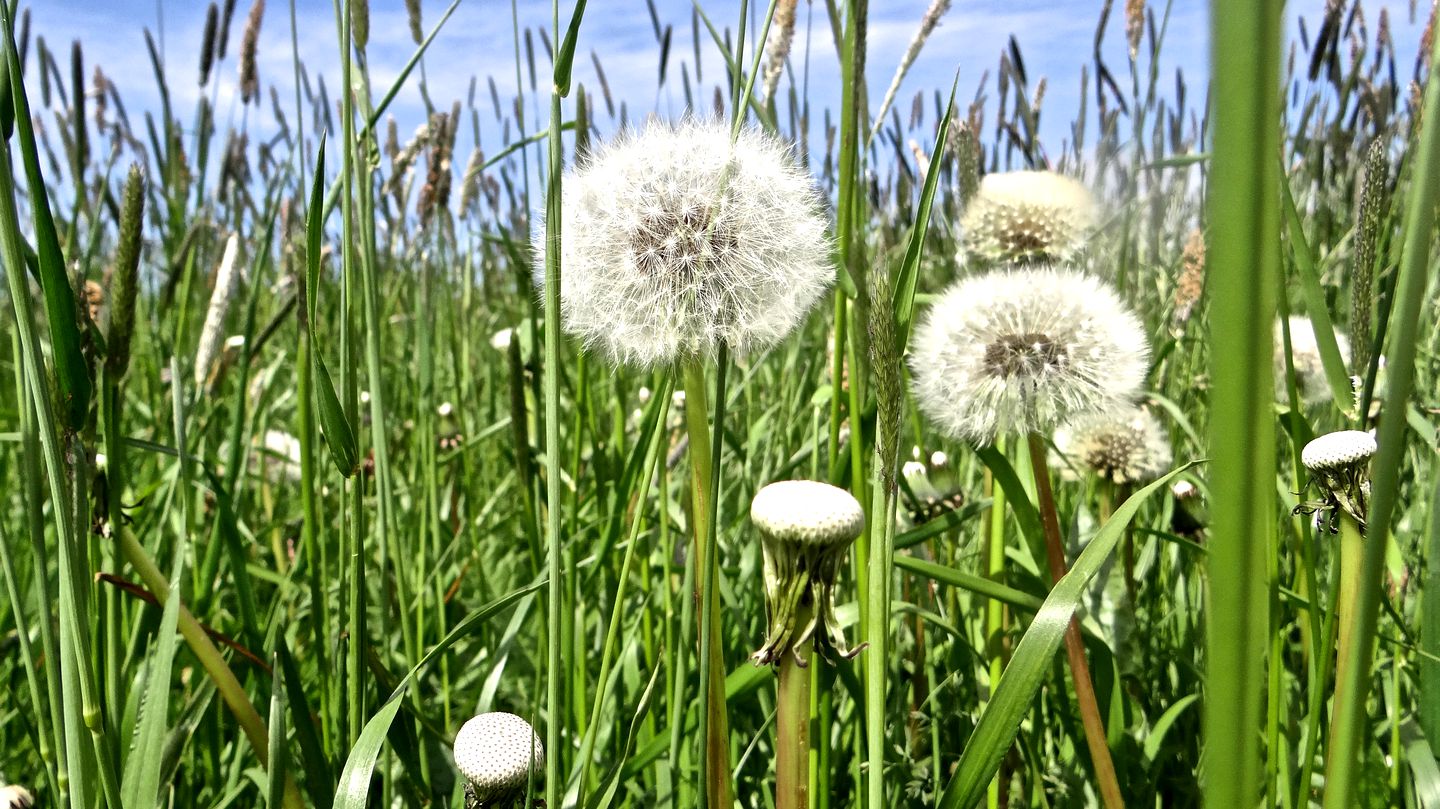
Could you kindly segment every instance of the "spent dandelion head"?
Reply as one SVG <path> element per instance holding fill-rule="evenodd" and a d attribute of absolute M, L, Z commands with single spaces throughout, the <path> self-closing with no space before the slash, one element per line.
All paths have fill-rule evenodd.
<path fill-rule="evenodd" d="M 791 332 L 831 283 L 830 247 L 817 191 L 782 141 L 755 130 L 742 131 L 733 145 L 727 125 L 686 120 L 676 126 L 657 122 L 599 149 L 564 182 L 561 311 L 565 328 L 615 362 L 649 366 L 712 357 L 722 345 L 739 355 L 773 346 Z M 543 249 L 543 233 L 536 240 L 537 256 Z"/>
<path fill-rule="evenodd" d="M 26 788 L 16 785 L 5 785 L 0 787 L 0 809 L 32 809 L 35 805 L 33 796 Z"/>
<path fill-rule="evenodd" d="M 947 435 L 987 445 L 1001 434 L 1043 432 L 1079 415 L 1116 408 L 1132 400 L 1145 376 L 1149 351 L 1143 326 L 1106 283 L 1081 273 L 1043 268 L 995 271 L 956 283 L 930 308 L 916 332 L 912 360 L 912 385 L 919 408 Z"/>
<path fill-rule="evenodd" d="M 864 513 L 858 501 L 848 491 L 823 482 L 801 480 L 772 483 L 761 489 L 751 502 L 751 519 L 762 539 L 765 586 L 769 616 L 766 644 L 751 656 L 757 666 L 779 662 L 786 653 L 796 650 L 813 637 L 819 646 L 828 645 L 847 658 L 860 650 L 849 648 L 845 642 L 834 608 L 834 587 L 851 543 L 864 529 Z"/>
<path fill-rule="evenodd" d="M 1293 316 L 1288 319 L 1293 367 L 1297 392 L 1302 403 L 1306 405 L 1314 405 L 1329 401 L 1333 394 L 1327 378 L 1313 323 L 1308 317 Z M 1287 372 L 1284 343 L 1281 323 L 1277 320 L 1274 326 L 1274 373 L 1275 395 L 1278 401 L 1288 401 Z M 1350 354 L 1349 338 L 1337 331 L 1335 337 L 1342 360 L 1348 365 Z"/>
<path fill-rule="evenodd" d="M 1144 483 L 1156 478 L 1168 470 L 1173 460 L 1171 445 L 1162 425 L 1150 410 L 1143 407 L 1127 406 L 1123 408 L 1079 416 L 1056 430 L 1054 438 L 1058 452 L 1077 467 L 1116 484 Z M 1062 466 L 1062 473 L 1072 473 L 1072 466 Z"/>
<path fill-rule="evenodd" d="M 1078 253 L 1097 218 L 1096 203 L 1086 187 L 1074 179 L 1050 171 L 1017 171 L 985 175 L 962 216 L 963 247 L 968 256 L 993 263 L 1063 261 Z"/>
<path fill-rule="evenodd" d="M 1363 531 L 1366 522 L 1367 504 L 1370 489 L 1368 469 L 1370 459 L 1377 452 L 1377 441 L 1369 431 L 1345 430 L 1322 435 L 1312 440 L 1302 449 L 1301 459 L 1321 493 L 1321 502 L 1300 504 L 1295 511 L 1318 511 L 1331 513 L 1330 530 L 1335 532 L 1335 521 L 1341 511 L 1350 515 Z"/>
<path fill-rule="evenodd" d="M 463 725 L 455 738 L 454 755 L 457 768 L 467 781 L 467 806 L 492 807 L 501 806 L 524 795 L 532 773 L 544 773 L 545 753 L 541 741 L 527 720 L 514 714 L 503 712 L 488 712 L 474 716 Z"/>

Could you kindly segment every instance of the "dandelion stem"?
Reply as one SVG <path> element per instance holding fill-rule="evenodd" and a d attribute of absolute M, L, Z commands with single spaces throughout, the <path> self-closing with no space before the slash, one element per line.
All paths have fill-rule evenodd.
<path fill-rule="evenodd" d="M 775 809 L 809 809 L 809 773 L 811 673 L 808 667 L 811 655 L 806 644 L 800 644 L 783 654 L 779 665 L 776 724 L 777 733 Z M 794 622 L 798 627 L 808 623 L 812 606 L 803 599 L 795 609 Z"/>
<path fill-rule="evenodd" d="M 1342 509 L 1339 514 L 1340 567 L 1336 610 L 1338 614 L 1337 629 L 1335 681 L 1337 695 L 1351 692 L 1356 680 L 1368 674 L 1368 660 L 1363 649 L 1357 644 L 1358 612 L 1365 546 L 1364 536 L 1354 518 Z M 1359 724 L 1365 720 L 1365 702 L 1336 699 L 1328 739 L 1341 739 L 1345 733 L 1357 733 Z M 1324 804 L 1328 809 L 1350 805 L 1345 790 L 1331 788 L 1340 756 L 1348 753 L 1341 744 L 1330 746 L 1327 757 L 1327 787 Z M 1353 766 L 1354 761 L 1345 761 L 1344 766 Z"/>
<path fill-rule="evenodd" d="M 1107 809 L 1124 806 L 1087 662 L 1078 620 L 1072 616 L 1065 635 L 1066 652 L 1089 750 L 1102 798 Z M 1030 433 L 1028 440 L 1041 520 L 1046 542 L 1047 558 L 1052 578 L 1058 582 L 1067 571 L 1057 512 L 1046 467 L 1046 452 L 1043 440 L 1037 433 Z"/>

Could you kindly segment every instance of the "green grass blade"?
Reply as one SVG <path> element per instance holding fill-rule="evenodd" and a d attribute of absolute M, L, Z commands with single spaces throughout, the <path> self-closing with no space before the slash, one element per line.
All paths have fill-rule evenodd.
<path fill-rule="evenodd" d="M 1280 68 L 1281 4 L 1278 0 L 1217 0 L 1211 8 L 1212 64 L 1226 66 L 1213 74 L 1213 110 L 1209 200 L 1209 255 L 1211 391 L 1210 444 L 1213 453 L 1206 634 L 1208 672 L 1204 724 L 1205 805 L 1217 809 L 1254 805 L 1261 790 L 1264 668 L 1269 645 L 1269 606 L 1266 590 L 1266 553 L 1276 528 L 1275 485 L 1276 455 L 1272 409 L 1273 322 L 1279 274 L 1280 190 L 1278 129 Z"/>
<path fill-rule="evenodd" d="M 1016 647 L 990 702 L 983 711 L 939 803 L 941 809 L 968 809 L 984 798 L 988 786 L 1013 742 L 1025 715 L 1030 709 L 1039 688 L 1051 671 L 1054 657 L 1062 642 L 1071 617 L 1078 607 L 1090 581 L 1107 561 L 1145 499 L 1168 484 L 1170 480 L 1193 466 L 1193 462 L 1175 469 L 1135 493 L 1120 506 L 1086 546 L 1069 572 L 1057 582 Z"/>
<path fill-rule="evenodd" d="M 1348 410 L 1354 398 L 1345 360 L 1340 354 L 1333 323 L 1312 251 L 1304 234 L 1304 225 L 1300 217 L 1287 180 L 1282 179 L 1280 186 L 1285 212 L 1287 232 L 1306 305 L 1306 310 L 1311 321 L 1326 377 L 1332 391 L 1334 404 L 1343 410 Z"/>
<path fill-rule="evenodd" d="M 958 70 L 936 135 L 935 146 L 924 181 L 919 204 L 912 227 L 904 258 L 895 282 L 893 298 L 898 346 L 902 354 L 908 343 L 914 316 L 914 309 L 920 264 L 934 200 L 949 139 L 948 135 L 953 115 L 955 95 L 959 77 Z"/>
<path fill-rule="evenodd" d="M 147 669 L 140 709 L 140 713 L 122 779 L 122 798 L 126 806 L 144 806 L 152 804 L 159 799 L 160 769 L 164 745 L 168 732 L 168 706 L 181 600 L 177 584 L 182 581 L 184 564 L 183 543 L 176 543 L 170 577 L 172 597 L 166 601 L 153 649 L 146 657 Z"/>
<path fill-rule="evenodd" d="M 990 579 L 963 572 L 954 568 L 911 556 L 899 555 L 894 558 L 894 566 L 934 581 L 964 589 L 986 597 L 995 599 L 1011 606 L 1031 612 L 1039 610 L 1044 605 L 1041 598 L 998 583 Z"/>

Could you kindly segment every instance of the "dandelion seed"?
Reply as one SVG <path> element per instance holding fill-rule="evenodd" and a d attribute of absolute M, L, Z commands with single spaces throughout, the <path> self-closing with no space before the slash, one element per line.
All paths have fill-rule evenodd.
<path fill-rule="evenodd" d="M 987 445 L 1001 434 L 1042 432 L 1080 415 L 1121 407 L 1135 397 L 1147 371 L 1148 345 L 1142 325 L 1105 282 L 1079 273 L 1040 268 L 994 272 L 955 283 L 930 309 L 916 332 L 912 361 L 912 383 L 919 408 L 948 435 Z"/>
<path fill-rule="evenodd" d="M 833 272 L 820 202 L 810 178 L 796 166 L 789 148 L 779 140 L 755 130 L 744 131 L 732 147 L 728 126 L 689 121 L 673 126 L 657 122 L 598 151 L 564 182 L 561 309 L 565 328 L 614 362 L 648 366 L 713 357 L 723 344 L 739 356 L 769 347 L 787 337 L 831 283 Z M 545 238 L 540 233 L 535 243 L 538 286 Z"/>
<path fill-rule="evenodd" d="M 1142 483 L 1155 479 L 1168 470 L 1174 458 L 1168 437 L 1158 419 L 1146 407 L 1131 407 L 1081 416 L 1057 429 L 1054 438 L 1058 453 L 1100 477 L 1116 484 Z M 1071 466 L 1061 465 L 1062 475 L 1075 476 Z"/>
<path fill-rule="evenodd" d="M 1293 363 L 1296 388 L 1301 401 L 1304 405 L 1316 405 L 1330 400 L 1333 394 L 1327 378 L 1313 324 L 1309 318 L 1298 316 L 1288 318 L 1291 346 L 1291 359 Z M 1274 326 L 1274 376 L 1275 395 L 1278 401 L 1288 401 L 1287 373 L 1282 327 L 1278 319 Z M 1342 361 L 1348 366 L 1350 354 L 1349 338 L 1337 331 L 1335 337 Z"/>
<path fill-rule="evenodd" d="M 1041 262 L 1066 260 L 1079 251 L 1097 216 L 1095 201 L 1088 190 L 1076 180 L 1049 171 L 1017 171 L 985 175 L 961 219 L 964 248 L 969 256 L 992 262 Z"/>
<path fill-rule="evenodd" d="M 751 656 L 756 666 L 776 663 L 788 652 L 794 652 L 813 636 L 819 644 L 828 644 L 844 657 L 852 657 L 859 649 L 848 649 L 834 611 L 834 587 L 850 544 L 864 529 L 864 513 L 858 501 L 848 491 L 823 482 L 801 480 L 772 483 L 761 489 L 751 502 L 751 518 L 762 539 L 765 587 L 769 612 L 769 627 L 765 645 Z"/>
<path fill-rule="evenodd" d="M 502 712 L 487 712 L 473 717 L 462 726 L 455 739 L 454 756 L 457 768 L 467 781 L 467 805 L 495 806 L 523 795 L 532 773 L 538 775 L 544 772 L 545 754 L 541 741 L 527 720 L 514 714 Z"/>

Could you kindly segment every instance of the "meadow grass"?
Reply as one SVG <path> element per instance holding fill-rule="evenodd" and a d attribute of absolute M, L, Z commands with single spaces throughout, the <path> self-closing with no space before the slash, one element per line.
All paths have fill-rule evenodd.
<path fill-rule="evenodd" d="M 1440 85 L 1430 81 L 1431 52 L 1397 53 L 1389 16 L 1356 0 L 1319 4 L 1287 42 L 1278 1 L 1212 0 L 1213 82 L 1200 87 L 1166 65 L 1167 3 L 1103 4 L 1075 110 L 1056 110 L 1012 37 L 992 72 L 904 97 L 867 86 L 867 1 L 701 3 L 674 21 L 649 4 L 660 86 L 683 97 L 685 115 L 719 118 L 734 145 L 748 126 L 788 142 L 824 199 L 833 288 L 788 336 L 759 352 L 729 351 L 632 368 L 568 334 L 561 304 L 566 174 L 649 113 L 616 103 L 595 50 L 596 88 L 573 79 L 599 6 L 552 3 L 549 27 L 523 30 L 511 3 L 516 97 L 502 98 L 493 77 L 475 77 L 466 99 L 436 98 L 427 51 L 459 4 L 405 3 L 414 52 L 391 85 L 378 84 L 368 54 L 371 18 L 364 0 L 335 0 L 338 76 L 312 74 L 298 54 L 295 3 L 212 3 L 198 55 L 200 100 L 189 120 L 172 102 L 172 83 L 196 80 L 150 50 L 159 109 L 125 107 L 141 81 L 55 50 L 18 2 L 0 3 L 0 255 L 4 268 L 0 409 L 0 783 L 25 787 L 43 807 L 465 805 L 452 753 L 456 730 L 477 712 L 508 711 L 533 724 L 546 753 L 514 804 L 559 807 L 1223 806 L 1440 807 L 1440 618 L 1430 551 L 1440 549 L 1440 338 L 1434 229 L 1440 165 Z M 921 320 L 951 283 L 1007 264 L 975 250 L 960 224 L 988 174 L 1045 168 L 1079 179 L 1100 204 L 1068 266 L 1102 278 L 1137 318 L 1149 342 L 1141 402 L 1161 423 L 1174 463 L 1153 480 L 1105 480 L 1038 428 L 980 445 L 950 437 L 921 411 L 906 360 Z M 833 628 L 861 651 L 851 660 L 825 646 L 774 667 L 751 664 L 770 629 L 761 541 L 749 505 L 763 485 L 791 478 L 830 482 L 864 505 L 867 524 L 838 570 Z M 1375 430 L 1365 521 L 1337 515 L 1301 459 L 1312 438 L 1342 429 Z M 967 12 L 941 0 L 922 10 L 895 86 L 933 28 Z M 256 76 L 254 52 L 290 38 L 292 75 Z M 427 119 L 396 122 L 391 103 L 418 91 Z M 1074 116 L 1065 141 L 1043 140 L 1041 117 Z M 812 94 L 814 71 L 840 75 L 839 97 Z M 1103 40 L 1123 28 L 1128 59 L 1108 62 Z M 239 111 L 215 109 L 238 69 Z"/>

